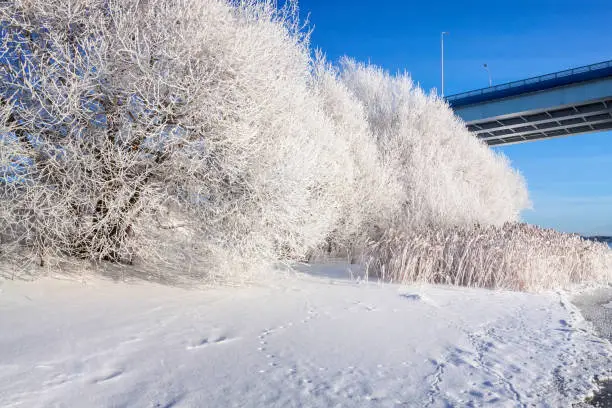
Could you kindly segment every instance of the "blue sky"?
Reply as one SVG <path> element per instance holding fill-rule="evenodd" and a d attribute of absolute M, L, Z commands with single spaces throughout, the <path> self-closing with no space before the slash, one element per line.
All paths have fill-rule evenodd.
<path fill-rule="evenodd" d="M 447 95 L 488 86 L 488 77 L 482 63 L 488 63 L 494 84 L 502 83 L 612 59 L 612 2 L 608 0 L 568 1 L 564 0 L 462 1 L 422 1 L 398 0 L 376 1 L 346 0 L 300 0 L 300 7 L 302 16 L 310 15 L 310 22 L 313 27 L 312 46 L 322 49 L 332 62 L 345 54 L 363 62 L 369 61 L 392 72 L 407 70 L 424 89 L 440 88 L 440 31 L 451 33 L 445 38 L 445 91 Z M 612 131 L 523 144 L 499 148 L 526 177 L 534 208 L 522 214 L 525 221 L 570 232 L 612 235 Z"/>

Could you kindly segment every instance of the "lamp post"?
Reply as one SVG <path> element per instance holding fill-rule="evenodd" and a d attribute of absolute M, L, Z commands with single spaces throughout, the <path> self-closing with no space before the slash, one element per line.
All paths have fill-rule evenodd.
<path fill-rule="evenodd" d="M 450 33 L 446 32 L 441 32 L 441 95 L 443 98 L 444 94 L 444 35 Z"/>
<path fill-rule="evenodd" d="M 489 87 L 492 87 L 492 79 L 490 71 L 487 64 L 485 64 L 487 63 L 483 64 L 484 69 L 487 71 L 488 75 L 489 83 Z"/>

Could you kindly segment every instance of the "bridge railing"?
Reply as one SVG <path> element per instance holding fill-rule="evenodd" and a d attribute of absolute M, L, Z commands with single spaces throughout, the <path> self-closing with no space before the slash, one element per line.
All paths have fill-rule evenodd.
<path fill-rule="evenodd" d="M 574 68 L 553 73 L 507 83 L 452 95 L 445 98 L 451 106 L 455 107 L 462 106 L 515 95 L 522 93 L 536 91 L 583 81 L 605 77 L 612 75 L 612 60 Z"/>

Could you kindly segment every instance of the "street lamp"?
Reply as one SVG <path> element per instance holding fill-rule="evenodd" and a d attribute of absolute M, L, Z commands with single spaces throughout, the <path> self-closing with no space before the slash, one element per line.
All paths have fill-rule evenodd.
<path fill-rule="evenodd" d="M 450 33 L 446 32 L 441 32 L 441 95 L 443 98 L 444 94 L 444 35 Z"/>
<path fill-rule="evenodd" d="M 490 71 L 487 64 L 485 64 L 487 63 L 483 64 L 484 69 L 487 71 L 488 75 L 489 83 L 489 87 L 492 87 L 492 79 Z"/>

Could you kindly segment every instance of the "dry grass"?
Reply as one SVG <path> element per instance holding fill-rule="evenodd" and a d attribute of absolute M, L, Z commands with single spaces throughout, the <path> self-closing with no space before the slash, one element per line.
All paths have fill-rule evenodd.
<path fill-rule="evenodd" d="M 471 228 L 457 227 L 448 229 L 431 227 L 412 230 L 388 230 L 378 242 L 371 243 L 364 258 L 370 274 L 385 280 L 404 283 L 421 282 L 530 291 L 563 287 L 584 282 L 604 284 L 612 282 L 612 252 L 606 244 L 586 240 L 575 234 L 566 234 L 525 224 L 508 223 L 500 227 L 492 226 L 479 226 Z"/>

